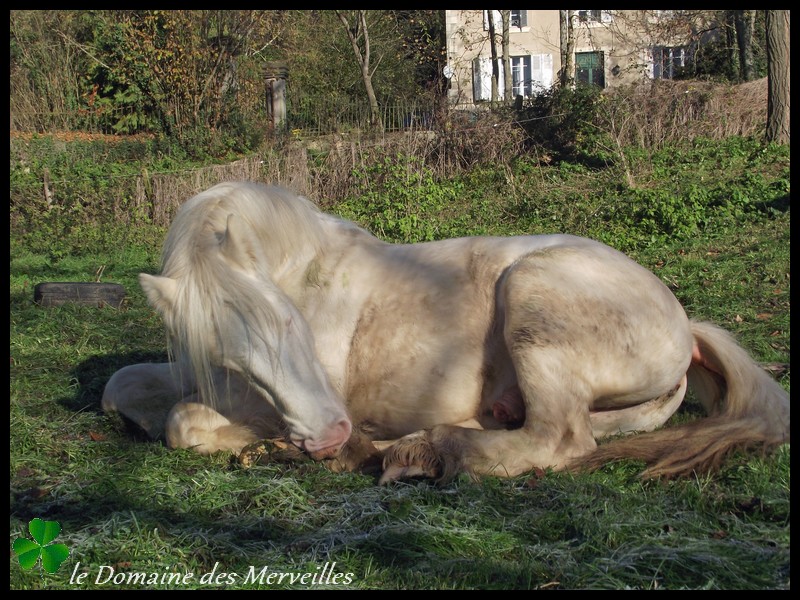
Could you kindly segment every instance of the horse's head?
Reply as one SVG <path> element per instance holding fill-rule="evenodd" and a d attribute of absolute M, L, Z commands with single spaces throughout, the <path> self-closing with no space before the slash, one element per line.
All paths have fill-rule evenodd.
<path fill-rule="evenodd" d="M 191 366 L 201 396 L 207 403 L 216 397 L 212 385 L 211 370 L 216 367 L 223 367 L 243 374 L 251 385 L 280 413 L 289 431 L 291 441 L 317 459 L 335 455 L 351 435 L 351 424 L 342 400 L 336 392 L 316 355 L 312 333 L 305 319 L 291 300 L 272 280 L 267 273 L 255 241 L 248 238 L 249 228 L 241 227 L 231 215 L 224 234 L 207 247 L 195 246 L 190 268 L 179 269 L 174 276 L 140 275 L 140 283 L 150 303 L 163 317 L 176 359 Z"/>

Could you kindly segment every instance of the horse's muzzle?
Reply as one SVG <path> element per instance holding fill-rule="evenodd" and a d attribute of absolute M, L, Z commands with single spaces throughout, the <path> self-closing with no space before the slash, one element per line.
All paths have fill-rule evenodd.
<path fill-rule="evenodd" d="M 308 453 L 311 458 L 315 460 L 320 460 L 335 457 L 350 437 L 352 430 L 352 426 L 349 420 L 344 420 L 340 421 L 328 429 L 323 436 L 318 439 L 313 440 L 309 439 L 301 440 L 292 439 L 293 443 Z"/>

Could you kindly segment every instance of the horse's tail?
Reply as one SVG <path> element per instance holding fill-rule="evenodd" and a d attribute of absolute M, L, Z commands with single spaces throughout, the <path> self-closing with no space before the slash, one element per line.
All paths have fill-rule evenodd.
<path fill-rule="evenodd" d="M 610 461 L 622 459 L 644 460 L 647 465 L 643 477 L 670 477 L 709 471 L 719 467 L 723 459 L 734 450 L 761 449 L 765 452 L 790 440 L 790 413 L 788 393 L 738 345 L 732 336 L 720 328 L 708 323 L 690 321 L 695 347 L 688 373 L 689 384 L 709 415 L 681 425 L 619 439 L 600 446 L 588 456 L 578 459 L 573 466 L 579 469 L 595 469 Z"/>

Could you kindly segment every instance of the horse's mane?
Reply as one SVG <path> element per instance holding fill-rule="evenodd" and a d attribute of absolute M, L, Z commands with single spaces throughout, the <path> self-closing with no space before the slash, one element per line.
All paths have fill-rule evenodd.
<path fill-rule="evenodd" d="M 176 278 L 187 268 L 193 268 L 189 262 L 196 254 L 184 252 L 190 246 L 203 254 L 211 246 L 218 246 L 225 232 L 228 215 L 234 214 L 246 223 L 263 251 L 271 269 L 275 269 L 288 257 L 313 249 L 319 252 L 325 233 L 322 224 L 325 216 L 312 202 L 283 188 L 248 182 L 227 182 L 215 186 L 189 199 L 180 209 L 167 235 L 162 254 L 162 274 Z"/>
<path fill-rule="evenodd" d="M 164 312 L 165 323 L 172 336 L 168 343 L 169 352 L 179 369 L 191 368 L 204 403 L 217 401 L 213 379 L 213 367 L 211 353 L 219 330 L 225 326 L 220 320 L 223 309 L 234 310 L 248 323 L 248 335 L 262 336 L 267 329 L 279 337 L 284 327 L 264 295 L 285 297 L 270 275 L 291 257 L 319 253 L 325 237 L 324 216 L 310 201 L 281 188 L 251 183 L 223 183 L 190 199 L 181 207 L 168 233 L 162 254 L 162 274 L 180 282 L 172 309 Z M 232 214 L 243 224 L 239 231 L 246 233 L 244 242 L 252 255 L 255 276 L 233 268 L 223 257 L 220 248 L 226 233 L 227 218 Z M 269 356 L 273 368 L 279 368 L 279 361 Z M 273 343 L 265 346 L 274 351 Z"/>

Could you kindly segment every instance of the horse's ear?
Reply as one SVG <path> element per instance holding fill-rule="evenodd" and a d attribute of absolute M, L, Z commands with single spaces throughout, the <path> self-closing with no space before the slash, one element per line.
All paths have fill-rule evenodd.
<path fill-rule="evenodd" d="M 248 232 L 242 225 L 241 219 L 233 214 L 228 214 L 225 233 L 220 243 L 220 251 L 226 260 L 246 271 L 251 271 L 253 266 L 256 261 L 252 244 L 248 237 Z"/>
<path fill-rule="evenodd" d="M 175 280 L 168 277 L 160 276 L 155 276 L 144 273 L 140 273 L 139 278 L 139 283 L 146 295 L 151 306 L 162 315 L 173 308 L 177 292 L 177 284 Z"/>

